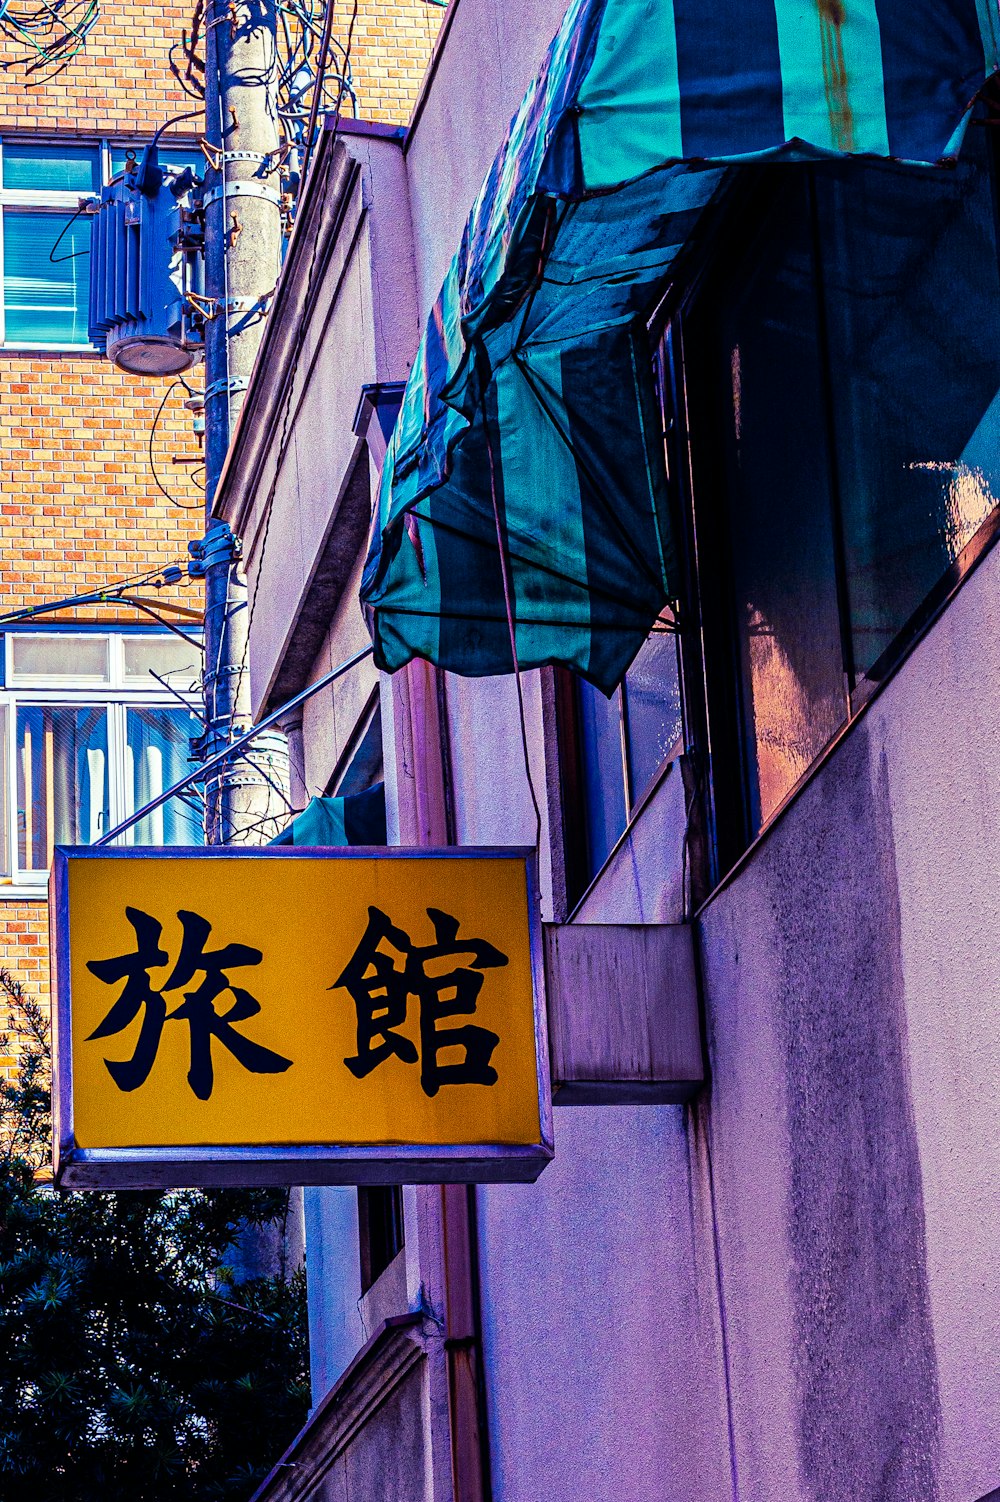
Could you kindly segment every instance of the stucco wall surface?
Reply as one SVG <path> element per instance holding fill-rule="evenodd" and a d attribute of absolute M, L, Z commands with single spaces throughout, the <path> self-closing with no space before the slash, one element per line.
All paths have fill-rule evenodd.
<path fill-rule="evenodd" d="M 687 1115 L 678 1108 L 561 1110 L 556 1119 L 557 1158 L 535 1186 L 485 1187 L 479 1197 L 485 1347 L 495 1502 L 720 1502 L 972 1502 L 1000 1484 L 1000 1262 L 993 1248 L 1000 1198 L 997 1119 L 996 854 L 1000 837 L 1000 683 L 993 668 L 1000 551 L 989 557 L 880 697 L 702 916 L 700 936 L 713 1081 L 709 1099 Z M 563 12 L 561 0 L 525 12 L 493 0 L 462 0 L 407 152 L 420 317 L 427 315 L 485 170 Z M 524 789 L 515 704 L 506 688 L 448 686 L 458 823 L 462 840 L 521 838 L 533 819 Z M 644 914 L 671 874 L 648 849 L 629 870 Z M 346 394 L 328 391 L 317 411 L 346 410 Z M 322 479 L 305 448 L 294 459 Z M 484 770 L 493 796 L 480 798 Z"/>
<path fill-rule="evenodd" d="M 556 1158 L 534 1186 L 492 1186 L 479 1190 L 483 1324 L 495 1502 L 641 1502 L 716 1502 L 731 1497 L 709 1202 L 688 1165 L 699 1153 L 680 1107 L 563 1108 L 556 1113 Z"/>
<path fill-rule="evenodd" d="M 559 1110 L 555 1161 L 535 1186 L 482 1189 L 480 1226 L 490 1421 L 498 1502 L 565 1496 L 682 1498 L 694 1502 L 976 1502 L 1000 1484 L 1000 1265 L 993 1245 L 1000 1204 L 998 895 L 1000 715 L 992 604 L 1000 578 L 1000 550 L 988 557 L 891 681 L 700 917 L 699 930 L 712 1075 L 711 1094 L 693 1110 Z M 448 683 L 456 816 L 462 840 L 513 838 L 528 818 L 514 695 L 495 683 Z M 593 890 L 582 913 L 586 921 L 635 921 L 675 880 L 670 778 L 642 815 L 636 837 Z M 536 749 L 538 714 L 528 691 L 529 729 Z"/>
<path fill-rule="evenodd" d="M 275 435 L 251 481 L 230 485 L 233 507 L 244 507 L 247 482 L 252 495 L 245 515 L 234 515 L 232 524 L 244 534 L 251 601 L 267 600 L 267 608 L 252 615 L 251 689 L 256 712 L 261 710 L 299 627 L 302 602 L 314 580 L 357 461 L 364 463 L 362 444 L 352 429 L 364 385 L 405 380 L 418 341 L 406 175 L 398 142 L 351 133 L 342 136 L 342 145 L 361 167 L 349 189 L 332 239 L 290 261 L 293 285 L 300 283 L 309 302 L 308 325 L 292 360 L 259 365 L 254 378 L 266 415 L 253 414 Z M 244 451 L 259 435 L 247 432 Z M 352 584 L 355 611 L 361 621 L 356 589 Z"/>
<path fill-rule="evenodd" d="M 997 868 L 1000 845 L 1000 682 L 995 671 L 994 608 L 1000 553 L 991 554 L 884 692 L 759 847 L 746 869 L 710 904 L 700 926 L 714 1084 L 707 1119 L 729 1333 L 729 1359 L 739 1496 L 766 1502 L 974 1502 L 1000 1483 L 1000 1269 L 994 1237 L 1000 1207 Z"/>
<path fill-rule="evenodd" d="M 556 1160 L 535 1186 L 482 1189 L 480 1229 L 491 1435 L 497 1502 L 585 1496 L 759 1502 L 976 1502 L 1000 1483 L 1000 1264 L 994 1252 L 1000 1197 L 997 886 L 1000 683 L 990 669 L 1000 551 L 989 556 L 884 691 L 701 916 L 699 927 L 712 1075 L 711 1094 L 693 1109 L 565 1109 L 556 1113 Z M 595 915 L 613 917 L 622 885 L 614 867 L 589 900 Z M 646 858 L 639 883 L 653 894 L 665 878 L 661 861 Z"/>
<path fill-rule="evenodd" d="M 412 206 L 421 326 L 436 298 L 447 267 L 457 247 L 472 203 L 528 86 L 536 74 L 566 9 L 566 0 L 540 0 L 534 5 L 512 5 L 502 0 L 458 0 L 432 81 L 423 98 L 406 147 Z"/>
<path fill-rule="evenodd" d="M 307 1262 L 311 1392 L 314 1407 L 332 1386 L 364 1344 L 365 1334 L 359 1310 L 361 1295 L 357 1190 L 352 1187 L 307 1187 L 303 1193 L 308 1258 Z"/>

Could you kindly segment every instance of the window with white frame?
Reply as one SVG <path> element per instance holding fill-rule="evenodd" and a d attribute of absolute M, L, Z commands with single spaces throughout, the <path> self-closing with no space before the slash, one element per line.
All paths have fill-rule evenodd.
<path fill-rule="evenodd" d="M 190 771 L 190 744 L 202 727 L 193 707 L 201 656 L 196 645 L 175 635 L 78 631 L 12 631 L 5 641 L 5 687 L 0 694 L 0 740 L 4 773 L 0 806 L 0 862 L 7 883 L 31 886 L 44 881 L 55 844 L 90 844 Z M 202 813 L 196 797 L 185 795 L 150 813 L 122 836 L 123 844 L 186 845 L 203 843 Z"/>
<path fill-rule="evenodd" d="M 2 276 L 2 342 L 5 347 L 41 349 L 89 348 L 88 332 L 90 222 L 79 211 L 80 200 L 98 192 L 101 184 L 124 169 L 127 155 L 141 153 L 142 142 L 117 144 L 106 141 L 7 139 L 0 140 L 0 192 Z M 161 148 L 158 155 L 163 164 L 200 168 L 204 163 L 196 147 Z"/>

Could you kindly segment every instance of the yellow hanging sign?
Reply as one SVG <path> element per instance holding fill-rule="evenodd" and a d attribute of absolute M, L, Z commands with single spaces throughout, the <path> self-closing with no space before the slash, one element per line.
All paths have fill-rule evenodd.
<path fill-rule="evenodd" d="M 297 850 L 293 847 L 189 850 L 73 848 L 56 850 L 50 901 L 57 1001 L 54 1037 L 55 1175 L 62 1187 L 129 1187 L 202 1184 L 349 1183 L 534 1179 L 552 1155 L 547 1052 L 542 1012 L 539 930 L 532 855 L 525 851 Z"/>

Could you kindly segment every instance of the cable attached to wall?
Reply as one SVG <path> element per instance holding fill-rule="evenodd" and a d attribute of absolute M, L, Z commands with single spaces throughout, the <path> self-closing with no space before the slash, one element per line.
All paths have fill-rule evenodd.
<path fill-rule="evenodd" d="M 489 466 L 491 497 L 500 558 L 506 616 L 517 692 L 521 738 L 525 770 L 536 821 L 535 845 L 540 851 L 542 827 L 540 807 L 531 771 L 522 680 L 517 648 L 509 549 L 500 517 L 492 439 L 484 396 L 480 402 Z"/>
<path fill-rule="evenodd" d="M 6 4 L 0 7 L 0 32 L 23 48 L 22 52 L 2 64 L 3 69 L 23 68 L 27 74 L 38 73 L 38 78 L 25 80 L 25 87 L 37 87 L 65 68 L 86 44 L 87 38 L 100 16 L 99 0 L 40 0 L 35 4 L 28 3 Z"/>
<path fill-rule="evenodd" d="M 190 394 L 192 389 L 179 377 L 173 381 L 162 398 L 151 426 L 148 443 L 148 455 L 151 473 L 158 489 L 171 504 L 181 510 L 202 510 L 204 504 L 201 499 L 190 503 L 179 500 L 164 486 L 159 477 L 156 466 L 154 452 L 154 442 L 159 422 L 170 396 L 179 385 L 184 387 Z"/>

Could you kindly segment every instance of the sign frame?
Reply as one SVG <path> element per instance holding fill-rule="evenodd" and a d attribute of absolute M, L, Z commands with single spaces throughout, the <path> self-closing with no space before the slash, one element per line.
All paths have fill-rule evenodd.
<path fill-rule="evenodd" d="M 49 884 L 50 955 L 55 974 L 52 1011 L 53 1041 L 52 1056 L 53 1168 L 57 1189 L 148 1189 L 502 1182 L 533 1182 L 554 1156 L 550 1054 L 545 998 L 545 978 L 536 849 L 528 846 L 468 847 L 316 847 L 219 845 L 215 846 L 55 846 Z M 72 1043 L 60 1047 L 60 1038 L 72 1040 L 72 1005 L 69 942 L 69 867 L 77 858 L 120 862 L 169 859 L 290 860 L 518 860 L 525 868 L 540 1134 L 539 1143 L 422 1144 L 418 1143 L 346 1144 L 205 1145 L 81 1148 L 74 1137 Z"/>

